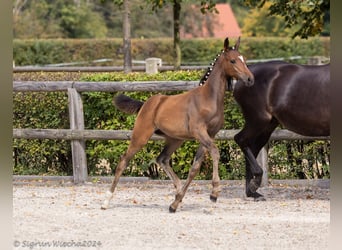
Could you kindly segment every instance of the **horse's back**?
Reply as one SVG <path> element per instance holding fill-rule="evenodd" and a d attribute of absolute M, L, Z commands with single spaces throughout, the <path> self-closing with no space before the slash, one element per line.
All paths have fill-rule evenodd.
<path fill-rule="evenodd" d="M 282 61 L 270 61 L 272 62 L 259 63 L 249 66 L 249 67 L 255 78 L 255 82 L 253 86 L 247 88 L 238 82 L 234 91 L 234 97 L 241 107 L 247 123 L 252 126 L 256 126 L 259 121 L 265 123 L 275 117 L 282 126 L 297 133 L 310 136 L 325 136 L 330 134 L 330 105 L 329 101 L 330 65 L 313 66 L 293 64 Z"/>
<path fill-rule="evenodd" d="M 270 83 L 269 94 L 269 103 L 270 111 L 275 118 L 285 127 L 300 134 L 307 135 L 330 135 L 330 103 L 329 92 L 330 76 L 329 65 L 317 66 L 286 64 L 278 68 L 279 72 L 276 78 Z"/>

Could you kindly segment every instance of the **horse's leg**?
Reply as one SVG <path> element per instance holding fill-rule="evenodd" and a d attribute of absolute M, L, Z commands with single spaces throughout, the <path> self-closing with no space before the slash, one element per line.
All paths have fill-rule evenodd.
<path fill-rule="evenodd" d="M 172 154 L 180 147 L 183 142 L 183 140 L 179 140 L 168 137 L 167 136 L 165 146 L 163 150 L 157 158 L 157 162 L 159 166 L 161 166 L 168 176 L 173 182 L 177 193 L 180 192 L 181 188 L 181 182 L 177 175 L 175 173 L 170 165 L 170 159 Z"/>
<path fill-rule="evenodd" d="M 191 182 L 198 173 L 206 151 L 209 151 L 212 158 L 213 164 L 213 176 L 212 181 L 213 189 L 210 198 L 212 201 L 216 201 L 218 196 L 219 190 L 219 182 L 220 180 L 218 172 L 219 155 L 219 151 L 217 147 L 214 142 L 214 139 L 210 137 L 205 129 L 198 129 L 199 132 L 196 138 L 200 141 L 200 145 L 195 157 L 195 159 L 189 173 L 188 177 L 183 186 L 181 192 L 177 193 L 175 200 L 170 206 L 169 209 L 170 212 L 175 212 L 177 208 L 179 203 L 183 198 Z"/>
<path fill-rule="evenodd" d="M 216 202 L 220 190 L 219 189 L 219 184 L 220 180 L 218 168 L 220 155 L 219 152 L 218 148 L 214 142 L 214 139 L 210 137 L 206 132 L 205 134 L 201 134 L 199 139 L 202 145 L 206 146 L 205 147 L 209 152 L 211 156 L 213 163 L 212 185 L 212 192 L 210 196 L 210 200 L 214 202 Z"/>
<path fill-rule="evenodd" d="M 138 151 L 145 145 L 146 145 L 149 139 L 152 135 L 154 131 L 154 127 L 146 121 L 142 120 L 144 119 L 139 120 L 143 123 L 138 123 L 138 117 L 132 133 L 132 137 L 128 148 L 126 152 L 122 155 L 119 163 L 116 168 L 114 178 L 110 189 L 106 193 L 106 197 L 100 209 L 108 209 L 109 203 L 113 196 L 114 191 L 124 170 L 127 166 L 129 162 Z M 139 124 L 144 124 L 144 126 L 140 126 Z"/>
<path fill-rule="evenodd" d="M 257 192 L 256 191 L 259 186 L 257 186 L 257 184 L 260 180 L 260 185 L 262 178 L 263 172 L 262 168 L 258 165 L 256 158 L 256 157 L 249 146 L 242 144 L 242 139 L 244 134 L 244 130 L 241 130 L 234 138 L 238 145 L 239 145 L 245 156 L 246 178 L 246 193 L 247 197 L 253 197 L 256 199 L 263 196 Z M 253 144 L 252 143 L 250 139 L 248 145 L 249 145 Z"/>
<path fill-rule="evenodd" d="M 262 148 L 268 141 L 273 131 L 277 127 L 278 123 L 276 119 L 272 119 L 268 124 L 266 124 L 261 133 L 255 135 L 255 130 L 251 130 L 246 127 L 237 134 L 234 138 L 237 143 L 240 147 L 244 153 L 246 158 L 246 193 L 247 197 L 253 197 L 257 200 L 265 200 L 263 196 L 256 191 L 261 185 L 263 171 L 257 162 L 256 158 L 258 154 Z"/>
<path fill-rule="evenodd" d="M 199 172 L 202 161 L 203 161 L 206 150 L 202 145 L 200 145 L 197 151 L 194 161 L 190 170 L 189 173 L 188 177 L 183 186 L 181 190 L 177 191 L 174 202 L 170 205 L 169 210 L 172 213 L 176 212 L 176 210 L 179 204 L 182 200 L 188 187 L 193 179 L 198 173 Z"/>

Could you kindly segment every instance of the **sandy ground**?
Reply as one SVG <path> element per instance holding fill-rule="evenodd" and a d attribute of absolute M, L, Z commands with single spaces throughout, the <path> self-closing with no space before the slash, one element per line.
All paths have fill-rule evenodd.
<path fill-rule="evenodd" d="M 169 214 L 168 208 L 174 198 L 174 188 L 170 182 L 146 181 L 142 182 L 124 182 L 120 183 L 108 210 L 101 210 L 100 207 L 109 184 L 89 183 L 82 185 L 70 185 L 37 183 L 13 184 L 13 213 L 14 249 L 140 249 L 289 249 L 328 249 L 328 243 L 330 216 L 330 189 L 316 186 L 273 184 L 258 190 L 268 198 L 266 202 L 257 202 L 245 197 L 243 182 L 222 182 L 219 200 L 215 204 L 209 200 L 211 187 L 210 182 L 193 182 L 175 214 Z"/>

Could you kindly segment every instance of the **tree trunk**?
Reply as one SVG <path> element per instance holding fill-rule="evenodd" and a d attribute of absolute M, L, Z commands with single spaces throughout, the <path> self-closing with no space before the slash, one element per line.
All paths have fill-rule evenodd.
<path fill-rule="evenodd" d="M 131 48 L 131 34 L 130 15 L 130 4 L 129 0 L 124 0 L 123 3 L 124 7 L 123 18 L 123 33 L 124 37 L 123 42 L 124 62 L 124 72 L 127 73 L 132 72 L 132 67 Z"/>
<path fill-rule="evenodd" d="M 180 22 L 181 4 L 181 0 L 174 0 L 173 8 L 174 20 L 174 68 L 176 69 L 180 69 L 181 62 L 181 58 L 180 39 Z"/>

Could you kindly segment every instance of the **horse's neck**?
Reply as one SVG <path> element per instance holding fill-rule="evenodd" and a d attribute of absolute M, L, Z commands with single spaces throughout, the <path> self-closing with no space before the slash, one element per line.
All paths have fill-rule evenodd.
<path fill-rule="evenodd" d="M 208 78 L 206 84 L 205 82 L 204 87 L 208 88 L 206 90 L 209 95 L 216 98 L 218 102 L 223 102 L 225 94 L 227 78 L 226 80 L 225 74 L 223 74 L 223 69 L 222 71 L 221 65 L 217 64 L 213 68 L 211 73 Z"/>

